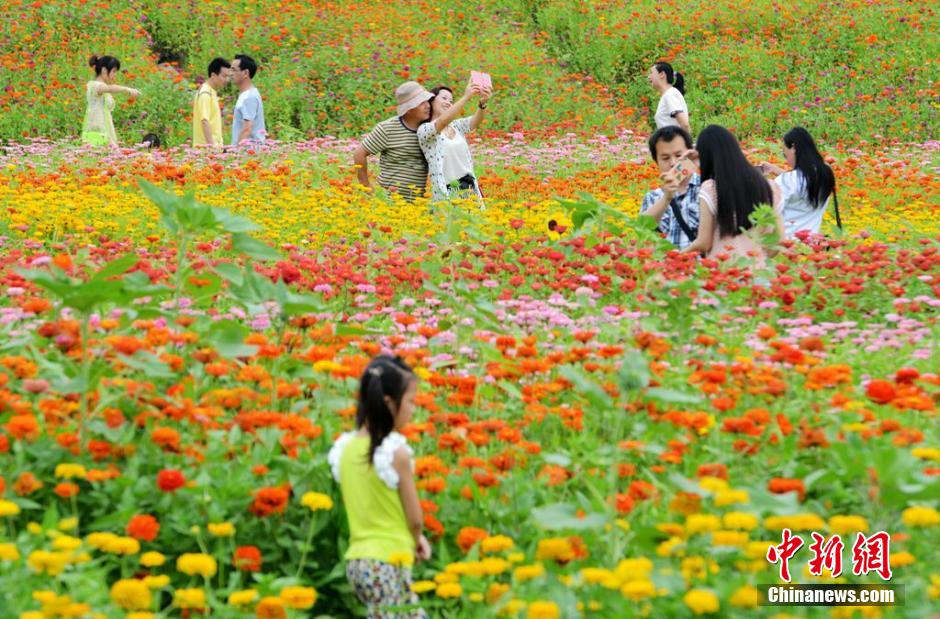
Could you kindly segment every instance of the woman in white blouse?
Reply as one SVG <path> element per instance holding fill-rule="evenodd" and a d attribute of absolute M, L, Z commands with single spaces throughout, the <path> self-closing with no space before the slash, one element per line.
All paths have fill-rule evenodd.
<path fill-rule="evenodd" d="M 758 166 L 765 175 L 777 175 L 775 182 L 781 189 L 783 215 L 786 237 L 792 239 L 801 231 L 807 231 L 813 234 L 819 234 L 824 215 L 831 199 L 835 194 L 835 180 L 833 171 L 820 154 L 813 139 L 805 128 L 795 127 L 786 133 L 783 138 L 784 154 L 790 170 L 786 171 L 772 164 L 763 162 Z"/>
<path fill-rule="evenodd" d="M 688 109 L 684 96 L 684 78 L 682 74 L 674 71 L 673 67 L 667 62 L 657 62 L 650 69 L 648 76 L 651 86 L 661 94 L 655 114 L 655 121 L 657 129 L 667 126 L 678 126 L 684 129 L 691 135 Z"/>
<path fill-rule="evenodd" d="M 482 88 L 470 83 L 459 100 L 453 100 L 453 91 L 444 85 L 430 90 L 435 96 L 431 100 L 431 120 L 419 127 L 417 134 L 419 142 L 428 164 L 433 201 L 444 201 L 457 198 L 464 199 L 474 197 L 483 205 L 483 197 L 479 187 L 466 135 L 477 128 L 484 118 L 487 104 L 492 92 L 489 88 Z M 471 117 L 458 118 L 465 105 L 474 94 L 478 95 L 478 107 Z"/>

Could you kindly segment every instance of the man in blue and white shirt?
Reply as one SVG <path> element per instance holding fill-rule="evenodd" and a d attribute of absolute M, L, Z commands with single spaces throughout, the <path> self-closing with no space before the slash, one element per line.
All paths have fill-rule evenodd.
<path fill-rule="evenodd" d="M 694 241 L 699 227 L 699 205 L 698 198 L 701 181 L 698 173 L 674 174 L 673 168 L 693 146 L 691 136 L 684 129 L 674 126 L 666 126 L 656 131 L 649 139 L 649 147 L 652 158 L 657 163 L 663 183 L 662 187 L 649 192 L 644 196 L 639 213 L 653 217 L 658 223 L 658 229 L 680 250 L 684 249 Z"/>

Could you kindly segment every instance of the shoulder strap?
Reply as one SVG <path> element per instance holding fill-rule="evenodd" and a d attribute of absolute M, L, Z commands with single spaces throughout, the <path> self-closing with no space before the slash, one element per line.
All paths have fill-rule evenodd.
<path fill-rule="evenodd" d="M 669 203 L 672 211 L 672 213 L 680 227 L 690 242 L 695 240 L 697 236 L 697 231 L 693 231 L 684 219 L 681 213 L 681 211 L 674 197 Z"/>

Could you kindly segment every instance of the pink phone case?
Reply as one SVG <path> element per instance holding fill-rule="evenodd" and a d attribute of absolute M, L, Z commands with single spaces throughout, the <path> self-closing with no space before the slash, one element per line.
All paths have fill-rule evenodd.
<path fill-rule="evenodd" d="M 475 71 L 471 71 L 471 83 L 478 86 L 482 88 L 492 88 L 491 76 L 487 73 Z"/>

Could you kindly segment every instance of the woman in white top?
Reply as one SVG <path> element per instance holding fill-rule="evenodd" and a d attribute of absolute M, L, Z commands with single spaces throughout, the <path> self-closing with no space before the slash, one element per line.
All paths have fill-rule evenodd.
<path fill-rule="evenodd" d="M 801 231 L 807 231 L 813 234 L 819 234 L 822 221 L 830 200 L 835 194 L 835 180 L 833 171 L 820 154 L 813 139 L 805 128 L 795 127 L 785 134 L 783 140 L 785 157 L 790 170 L 785 172 L 780 168 L 764 161 L 759 166 L 764 173 L 778 175 L 775 181 L 782 191 L 783 215 L 786 237 L 792 239 Z"/>
<path fill-rule="evenodd" d="M 648 75 L 651 85 L 661 94 L 654 117 L 657 129 L 667 126 L 679 126 L 691 134 L 688 109 L 684 96 L 684 78 L 681 73 L 675 72 L 670 64 L 665 62 L 658 62 L 650 68 Z"/>
<path fill-rule="evenodd" d="M 474 197 L 483 205 L 482 196 L 476 176 L 466 134 L 476 129 L 483 120 L 488 100 L 493 92 L 488 88 L 481 88 L 470 83 L 467 87 L 462 97 L 455 101 L 452 90 L 444 85 L 430 90 L 435 96 L 431 100 L 431 120 L 418 128 L 417 137 L 428 164 L 433 201 L 443 201 L 458 198 L 464 199 Z M 479 101 L 476 112 L 471 117 L 457 118 L 472 94 L 477 94 Z"/>

